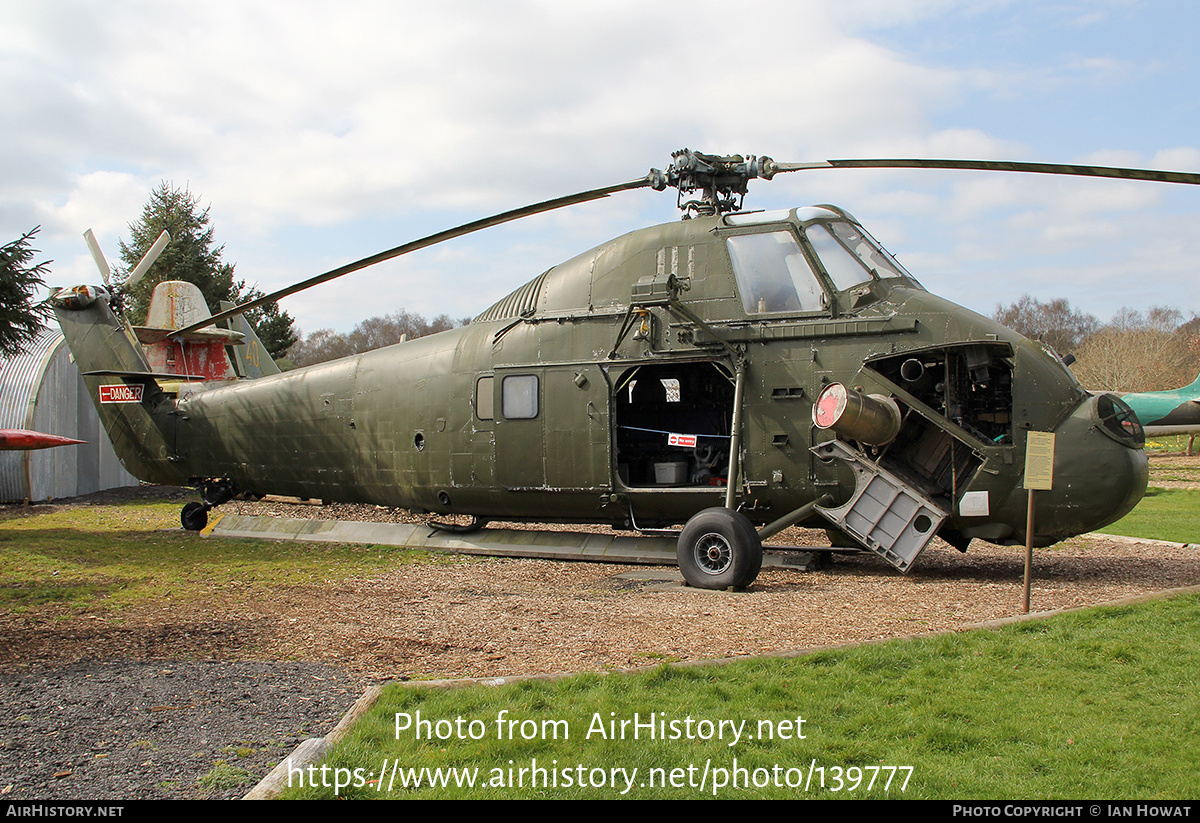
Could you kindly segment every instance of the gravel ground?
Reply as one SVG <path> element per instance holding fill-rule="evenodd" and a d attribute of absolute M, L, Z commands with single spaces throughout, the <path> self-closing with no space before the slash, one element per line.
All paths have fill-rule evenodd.
<path fill-rule="evenodd" d="M 102 799 L 239 798 L 305 738 L 326 735 L 360 693 L 357 681 L 335 666 L 288 662 L 88 660 L 64 665 L 40 665 L 0 674 L 0 689 L 4 710 L 0 725 L 0 790 L 7 790 L 6 799 Z"/>
<path fill-rule="evenodd" d="M 279 586 L 268 600 L 234 585 L 198 603 L 163 603 L 114 625 L 89 616 L 44 609 L 33 615 L 0 614 L 0 698 L 7 709 L 0 718 L 0 792 L 15 799 L 240 797 L 303 737 L 325 735 L 369 683 L 392 679 L 492 676 L 636 667 L 665 660 L 736 656 L 954 629 L 1020 612 L 1023 549 L 975 543 L 965 556 L 943 544 L 932 545 L 904 578 L 872 556 L 843 557 L 827 572 L 766 569 L 749 593 L 704 592 L 674 585 L 675 570 L 534 560 L 457 558 L 449 562 L 408 565 L 362 577 L 332 580 L 321 586 Z M 1087 605 L 1135 594 L 1200 583 L 1200 553 L 1191 547 L 1088 536 L 1036 553 L 1034 610 Z M 319 507 L 266 501 L 230 504 L 230 510 L 324 518 L 395 519 L 397 514 L 372 507 Z M 815 535 L 793 532 L 782 537 L 799 541 Z"/>

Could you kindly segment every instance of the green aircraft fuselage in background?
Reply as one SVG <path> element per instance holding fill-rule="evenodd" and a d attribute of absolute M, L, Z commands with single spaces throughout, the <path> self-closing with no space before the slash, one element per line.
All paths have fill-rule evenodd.
<path fill-rule="evenodd" d="M 1184 434 L 1193 435 L 1200 433 L 1200 376 L 1192 383 L 1179 389 L 1118 394 L 1134 411 L 1145 430 L 1147 436 L 1156 437 Z"/>

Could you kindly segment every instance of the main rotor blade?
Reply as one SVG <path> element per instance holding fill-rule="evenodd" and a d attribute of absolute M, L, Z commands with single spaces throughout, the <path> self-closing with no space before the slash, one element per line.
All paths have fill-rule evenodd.
<path fill-rule="evenodd" d="M 275 301 L 342 276 L 438 243 L 535 214 L 606 197 L 614 193 L 653 185 L 654 177 L 652 172 L 644 178 L 549 200 L 501 213 L 433 234 L 326 272 L 293 285 L 219 313 L 205 320 L 163 336 L 164 339 L 175 334 L 190 333 L 230 317 Z"/>
<path fill-rule="evenodd" d="M 1200 184 L 1200 173 L 1083 165 L 999 161 L 930 159 L 846 159 L 818 161 L 805 163 L 774 163 L 770 173 L 832 168 L 917 168 L 1004 171 L 1152 181 L 1187 184 Z"/>
<path fill-rule="evenodd" d="M 159 256 L 171 239 L 168 231 L 164 229 L 138 264 L 130 273 L 123 287 L 126 290 L 133 287 L 142 277 Z"/>

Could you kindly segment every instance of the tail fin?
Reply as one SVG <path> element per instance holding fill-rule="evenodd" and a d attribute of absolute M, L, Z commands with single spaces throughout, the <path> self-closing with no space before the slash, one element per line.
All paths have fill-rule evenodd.
<path fill-rule="evenodd" d="M 109 295 L 103 288 L 78 286 L 57 293 L 50 299 L 65 338 L 119 459 L 128 471 L 140 479 L 160 483 L 185 482 L 173 465 L 175 425 L 174 400 L 162 391 L 157 379 L 170 376 L 152 372 L 142 350 L 109 306 Z"/>
<path fill-rule="evenodd" d="M 253 326 L 243 314 L 238 314 L 224 321 L 219 321 L 217 325 L 242 333 L 246 344 L 229 346 L 226 350 L 231 349 L 235 369 L 239 377 L 254 379 L 259 377 L 280 373 L 280 369 L 267 351 L 257 335 Z M 220 306 L 222 312 L 236 307 L 233 303 L 221 301 Z"/>
<path fill-rule="evenodd" d="M 156 286 L 151 297 L 146 325 L 133 328 L 140 342 L 144 344 L 147 359 L 152 370 L 204 381 L 234 380 L 237 375 L 225 347 L 242 342 L 243 335 L 238 332 L 220 328 L 207 328 L 181 335 L 175 331 L 199 322 L 211 316 L 202 293 L 194 283 L 183 281 L 163 281 Z"/>

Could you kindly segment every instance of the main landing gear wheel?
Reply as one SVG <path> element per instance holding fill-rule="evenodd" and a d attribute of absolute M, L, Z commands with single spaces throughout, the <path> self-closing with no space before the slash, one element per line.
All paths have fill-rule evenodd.
<path fill-rule="evenodd" d="M 731 588 L 746 588 L 756 579 L 762 565 L 762 543 L 749 519 L 736 512 L 719 506 L 701 511 L 688 521 L 679 537 L 677 555 L 679 568 L 688 584 L 697 588 L 721 590 Z"/>
<path fill-rule="evenodd" d="M 181 524 L 183 529 L 189 531 L 200 531 L 206 527 L 208 519 L 207 510 L 203 504 L 195 501 L 187 503 L 182 509 L 181 514 Z"/>

